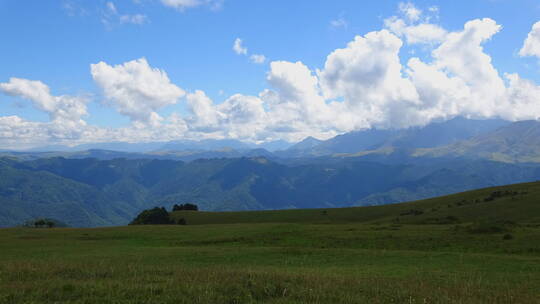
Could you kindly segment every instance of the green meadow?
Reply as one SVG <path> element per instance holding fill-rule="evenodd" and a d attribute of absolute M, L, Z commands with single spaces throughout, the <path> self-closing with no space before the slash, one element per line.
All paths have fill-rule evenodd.
<path fill-rule="evenodd" d="M 353 208 L 219 213 L 184 211 L 172 213 L 172 219 L 184 218 L 188 225 L 134 226 L 87 229 L 61 228 L 46 229 L 12 228 L 0 230 L 0 303 L 540 303 L 540 182 L 480 190 L 405 204 Z"/>

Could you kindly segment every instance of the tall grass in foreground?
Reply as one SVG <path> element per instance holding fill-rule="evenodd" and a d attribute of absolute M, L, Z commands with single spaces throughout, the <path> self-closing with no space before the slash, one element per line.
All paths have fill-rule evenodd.
<path fill-rule="evenodd" d="M 3 265 L 1 274 L 2 284 L 0 303 L 263 303 L 471 303 L 536 303 L 540 300 L 535 293 L 538 285 L 530 281 L 519 281 L 492 279 L 481 273 L 473 272 L 449 275 L 433 272 L 420 272 L 403 277 L 390 277 L 383 275 L 372 277 L 336 274 L 331 271 L 289 271 L 281 269 L 240 268 L 219 266 L 194 268 L 177 265 L 150 266 L 133 264 L 112 264 L 102 263 L 94 264 L 82 263 L 78 264 L 66 263 L 49 264 L 43 263 L 9 263 Z"/>
<path fill-rule="evenodd" d="M 93 229 L 0 229 L 0 303 L 276 303 L 540 303 L 540 230 L 537 226 L 517 228 L 512 231 L 513 239 L 504 241 L 502 233 L 488 234 L 472 234 L 450 226 L 337 224 L 242 224 L 238 225 L 164 226 L 139 226 Z"/>

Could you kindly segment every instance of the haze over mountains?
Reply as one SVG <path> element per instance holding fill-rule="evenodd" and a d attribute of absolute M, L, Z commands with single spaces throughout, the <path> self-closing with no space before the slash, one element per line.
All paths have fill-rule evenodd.
<path fill-rule="evenodd" d="M 102 144 L 102 147 L 132 147 L 134 152 L 100 150 L 41 152 L 3 152 L 0 161 L 0 226 L 17 225 L 31 218 L 44 217 L 58 219 L 72 226 L 120 225 L 128 222 L 142 209 L 157 206 L 169 207 L 178 203 L 196 203 L 204 210 L 257 210 L 295 208 L 336 207 L 394 203 L 430 197 L 484 187 L 538 180 L 540 175 L 540 123 L 536 121 L 509 122 L 501 120 L 474 120 L 458 118 L 445 122 L 433 123 L 424 127 L 401 130 L 370 130 L 347 133 L 325 141 L 309 138 L 286 149 L 273 152 L 234 140 L 160 143 L 156 150 L 154 144 L 126 144 L 120 143 Z"/>
<path fill-rule="evenodd" d="M 477 120 L 458 117 L 447 121 L 431 123 L 423 127 L 416 127 L 405 129 L 372 129 L 350 132 L 324 141 L 309 137 L 300 142 L 294 144 L 283 141 L 255 144 L 232 139 L 213 140 L 209 139 L 199 141 L 187 140 L 166 142 L 134 143 L 124 143 L 120 142 L 108 143 L 85 144 L 72 147 L 66 146 L 50 146 L 34 148 L 27 151 L 20 151 L 19 155 L 29 155 L 40 152 L 49 152 L 41 155 L 73 157 L 94 157 L 108 159 L 121 156 L 131 158 L 136 157 L 178 159 L 189 161 L 201 158 L 255 156 L 264 156 L 280 158 L 314 157 L 341 154 L 351 154 L 384 149 L 394 149 L 405 150 L 440 147 L 452 144 L 481 135 L 489 136 L 490 132 L 513 123 L 498 119 Z M 112 152 L 118 152 L 142 154 L 147 155 L 130 155 Z M 110 152 L 104 152 L 99 150 L 105 150 Z"/>

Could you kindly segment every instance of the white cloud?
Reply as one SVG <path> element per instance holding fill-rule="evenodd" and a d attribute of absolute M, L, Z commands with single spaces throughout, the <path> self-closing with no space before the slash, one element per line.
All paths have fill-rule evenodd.
<path fill-rule="evenodd" d="M 522 78 L 517 74 L 506 74 L 505 76 L 509 83 L 506 93 L 506 99 L 508 102 L 507 106 L 502 109 L 500 113 L 501 117 L 511 120 L 540 119 L 540 110 L 538 96 L 540 96 L 540 87 L 531 81 Z"/>
<path fill-rule="evenodd" d="M 386 19 L 384 21 L 385 28 L 391 31 L 399 37 L 405 37 L 408 44 L 416 44 L 420 43 L 425 44 L 433 44 L 442 42 L 445 38 L 448 32 L 438 25 L 429 22 L 433 19 L 438 19 L 438 7 L 430 7 L 428 10 L 429 14 L 424 17 L 422 11 L 415 7 L 412 3 L 399 3 L 399 11 L 402 16 L 393 16 Z"/>
<path fill-rule="evenodd" d="M 221 8 L 223 4 L 224 0 L 161 0 L 162 4 L 166 6 L 170 7 L 183 11 L 186 9 L 193 8 L 200 6 L 208 6 L 212 9 L 216 10 Z"/>
<path fill-rule="evenodd" d="M 330 22 L 330 26 L 333 28 L 346 28 L 348 27 L 348 23 L 345 19 L 341 17 L 342 18 L 340 18 L 333 20 Z"/>
<path fill-rule="evenodd" d="M 113 28 L 117 24 L 134 24 L 141 25 L 149 22 L 148 16 L 141 14 L 132 14 L 134 15 L 126 14 L 120 14 L 117 9 L 115 4 L 111 1 L 105 3 L 106 7 L 102 14 L 101 19 L 102 23 L 109 29 Z"/>
<path fill-rule="evenodd" d="M 48 114 L 50 121 L 45 123 L 27 121 L 17 116 L 8 116 L 0 117 L 0 139 L 4 147 L 22 147 L 39 143 L 44 144 L 50 141 L 59 142 L 77 140 L 83 137 L 85 132 L 89 127 L 83 117 L 88 115 L 86 105 L 87 99 L 82 97 L 65 95 L 57 96 L 52 95 L 48 86 L 41 82 L 17 78 L 11 78 L 9 82 L 4 83 L 0 83 L 0 91 L 6 94 L 31 101 L 35 108 Z"/>
<path fill-rule="evenodd" d="M 243 44 L 243 40 L 239 38 L 236 38 L 233 44 L 232 48 L 236 54 L 241 55 L 248 56 L 249 53 L 247 48 Z M 253 63 L 257 64 L 261 64 L 265 63 L 267 59 L 265 55 L 259 54 L 253 54 L 249 56 L 249 60 Z"/>
<path fill-rule="evenodd" d="M 424 23 L 416 24 L 412 25 L 405 22 L 404 20 L 394 16 L 384 20 L 385 27 L 397 35 L 401 37 L 405 37 L 407 39 L 407 43 L 412 44 L 422 43 L 427 44 L 439 42 L 443 41 L 448 33 L 444 29 L 437 25 L 428 23 Z"/>
<path fill-rule="evenodd" d="M 418 97 L 414 87 L 408 79 L 402 78 L 401 73 L 402 66 L 399 60 L 399 53 L 402 43 L 400 39 L 386 30 L 368 33 L 364 37 L 358 36 L 343 49 L 336 50 L 328 56 L 323 70 L 318 72 L 320 82 L 324 95 L 327 99 L 338 98 L 343 98 L 347 106 L 359 117 L 351 127 L 355 128 L 375 123 L 386 123 L 390 120 L 387 116 L 393 113 L 384 111 L 393 105 L 401 103 L 415 103 Z M 391 118 L 399 120 L 399 117 Z"/>
<path fill-rule="evenodd" d="M 254 54 L 250 56 L 251 63 L 252 62 L 258 64 L 262 64 L 266 61 L 266 57 L 264 55 L 258 54 Z"/>
<path fill-rule="evenodd" d="M 112 129 L 89 126 L 82 119 L 86 113 L 85 98 L 69 96 L 53 96 L 47 86 L 41 82 L 14 78 L 0 85 L 0 90 L 7 94 L 18 96 L 31 100 L 36 108 L 49 113 L 51 121 L 47 123 L 30 122 L 16 116 L 0 117 L 0 137 L 3 143 L 13 145 L 48 140 L 64 142 L 128 140 L 133 141 L 216 138 L 234 138 L 256 142 L 282 139 L 293 141 L 309 136 L 328 138 L 344 132 L 372 127 L 397 128 L 426 124 L 433 120 L 447 119 L 460 115 L 468 117 L 498 117 L 515 120 L 540 118 L 540 108 L 538 101 L 540 86 L 515 74 L 500 75 L 483 46 L 503 28 L 490 18 L 472 20 L 464 24 L 461 30 L 450 32 L 431 22 L 438 9 L 428 8 L 423 12 L 411 3 L 402 3 L 399 7 L 401 14 L 384 20 L 384 29 L 357 36 L 345 46 L 329 53 L 321 69 L 311 69 L 302 62 L 272 61 L 267 76 L 269 87 L 255 96 L 236 94 L 215 102 L 202 90 L 187 93 L 170 81 L 165 71 L 151 67 L 144 58 L 113 66 L 103 62 L 91 65 L 91 73 L 97 85 L 102 89 L 108 104 L 133 121 L 130 126 Z M 404 41 L 410 44 L 422 43 L 430 55 L 425 58 L 412 58 L 404 65 L 400 58 Z M 177 103 L 185 95 L 188 115 L 173 114 L 162 118 L 158 113 L 159 109 Z M 239 38 L 234 41 L 233 50 L 256 64 L 268 61 L 264 55 L 251 54 Z M 535 55 L 536 23 L 519 55 Z"/>
<path fill-rule="evenodd" d="M 463 31 L 459 32 L 450 33 L 445 41 L 437 49 L 433 51 L 434 65 L 440 70 L 445 70 L 463 80 L 473 91 L 473 96 L 471 102 L 472 111 L 485 116 L 493 115 L 500 98 L 503 96 L 505 89 L 504 83 L 497 71 L 491 63 L 491 57 L 483 51 L 482 44 L 490 39 L 494 35 L 500 31 L 502 27 L 493 20 L 488 18 L 471 20 L 465 24 Z"/>
<path fill-rule="evenodd" d="M 111 66 L 104 62 L 91 65 L 91 73 L 93 78 L 96 83 L 103 91 L 106 98 L 120 113 L 129 117 L 134 122 L 155 125 L 159 124 L 161 117 L 155 112 L 164 106 L 175 104 L 185 93 L 182 89 L 171 83 L 166 73 L 159 69 L 150 67 L 146 59 L 142 58 L 137 60 L 132 61 L 119 65 Z"/>
<path fill-rule="evenodd" d="M 185 119 L 188 128 L 191 134 L 198 134 L 198 138 L 212 136 L 220 138 L 235 138 L 255 140 L 263 132 L 266 127 L 268 117 L 263 106 L 263 102 L 260 98 L 253 96 L 248 96 L 237 94 L 230 97 L 222 103 L 217 105 L 202 91 L 198 90 L 187 95 L 187 101 L 188 107 L 192 115 Z"/>
<path fill-rule="evenodd" d="M 233 45 L 233 49 L 236 54 L 241 55 L 247 55 L 248 51 L 247 48 L 242 45 L 243 42 L 242 39 L 238 38 L 236 38 Z"/>
<path fill-rule="evenodd" d="M 120 23 L 124 24 L 125 23 L 138 24 L 140 25 L 148 22 L 148 19 L 146 15 L 138 14 L 134 14 L 136 15 L 121 15 L 120 18 Z"/>
<path fill-rule="evenodd" d="M 0 91 L 9 95 L 23 98 L 31 101 L 36 108 L 49 114 L 51 121 L 57 121 L 74 122 L 84 124 L 82 117 L 87 115 L 86 98 L 63 95 L 61 96 L 55 96 L 51 95 L 49 87 L 40 81 L 35 81 L 17 78 L 10 78 L 10 81 L 6 83 L 0 83 Z"/>
<path fill-rule="evenodd" d="M 415 22 L 419 20 L 421 15 L 422 15 L 422 11 L 416 7 L 413 3 L 409 2 L 406 3 L 402 2 L 398 5 L 400 11 L 407 17 L 410 21 Z"/>
<path fill-rule="evenodd" d="M 180 9 L 190 8 L 198 6 L 202 4 L 202 1 L 198 0 L 162 0 L 162 3 L 167 6 L 175 8 Z"/>
<path fill-rule="evenodd" d="M 540 58 L 540 21 L 535 23 L 532 27 L 531 31 L 528 35 L 525 41 L 523 46 L 519 52 L 520 57 L 521 56 L 535 56 L 539 58 Z"/>
<path fill-rule="evenodd" d="M 68 16 L 72 17 L 77 16 L 86 16 L 90 14 L 88 10 L 74 0 L 64 0 L 62 4 L 62 9 L 66 12 Z"/>
<path fill-rule="evenodd" d="M 109 12 L 113 14 L 117 14 L 117 10 L 116 7 L 113 2 L 108 2 L 107 1 L 106 6 Z"/>

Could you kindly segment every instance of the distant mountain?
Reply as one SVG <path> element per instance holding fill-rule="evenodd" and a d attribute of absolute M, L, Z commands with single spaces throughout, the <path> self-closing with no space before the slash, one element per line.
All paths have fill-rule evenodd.
<path fill-rule="evenodd" d="M 247 150 L 252 148 L 255 146 L 237 140 L 229 139 L 213 140 L 215 139 L 207 139 L 199 141 L 189 140 L 172 141 L 165 144 L 158 149 L 160 151 L 212 151 L 227 149 L 242 150 Z"/>
<path fill-rule="evenodd" d="M 459 117 L 447 121 L 431 123 L 423 127 L 416 127 L 395 130 L 375 129 L 356 131 L 337 136 L 325 141 L 318 141 L 308 138 L 278 155 L 292 157 L 321 156 L 325 155 L 359 153 L 359 152 L 393 148 L 400 150 L 408 149 L 429 148 L 443 146 L 490 132 L 511 123 L 506 121 L 498 119 L 479 120 L 467 119 Z"/>
<path fill-rule="evenodd" d="M 283 140 L 275 140 L 277 141 L 273 141 L 257 144 L 256 148 L 260 149 L 264 149 L 270 152 L 274 152 L 280 150 L 285 150 L 289 148 L 294 144 Z"/>
<path fill-rule="evenodd" d="M 476 159 L 484 159 L 512 163 L 540 162 L 540 122 L 531 120 L 516 122 L 502 127 L 488 133 L 479 135 L 467 140 L 446 146 L 432 149 L 422 149 L 416 152 L 414 156 L 421 156 L 455 158 L 458 157 Z"/>
<path fill-rule="evenodd" d="M 323 143 L 324 141 L 316 139 L 316 138 L 310 136 L 299 142 L 288 148 L 289 151 L 309 151 Z"/>
<path fill-rule="evenodd" d="M 22 161 L 10 158 L 0 158 L 0 226 L 16 225 L 31 219 L 44 217 L 57 219 L 71 226 L 97 226 L 126 224 L 142 209 L 157 206 L 169 207 L 181 203 L 195 203 L 203 210 L 255 210 L 295 208 L 338 207 L 356 205 L 392 203 L 441 195 L 483 187 L 530 181 L 540 179 L 540 165 L 526 164 L 521 165 L 479 160 L 444 160 L 436 161 L 426 158 L 426 163 L 406 164 L 387 164 L 365 161 L 361 158 L 321 159 L 302 164 L 285 165 L 264 157 L 200 159 L 189 162 L 149 159 L 125 159 L 101 160 L 88 158 L 84 159 L 69 159 L 56 157 Z"/>
<path fill-rule="evenodd" d="M 165 144 L 162 142 L 139 143 L 117 142 L 108 142 L 106 143 L 95 143 L 83 144 L 74 146 L 56 145 L 52 145 L 33 148 L 25 151 L 26 152 L 75 152 L 91 150 L 104 150 L 120 152 L 133 153 L 141 153 L 153 151 L 158 149 Z"/>

